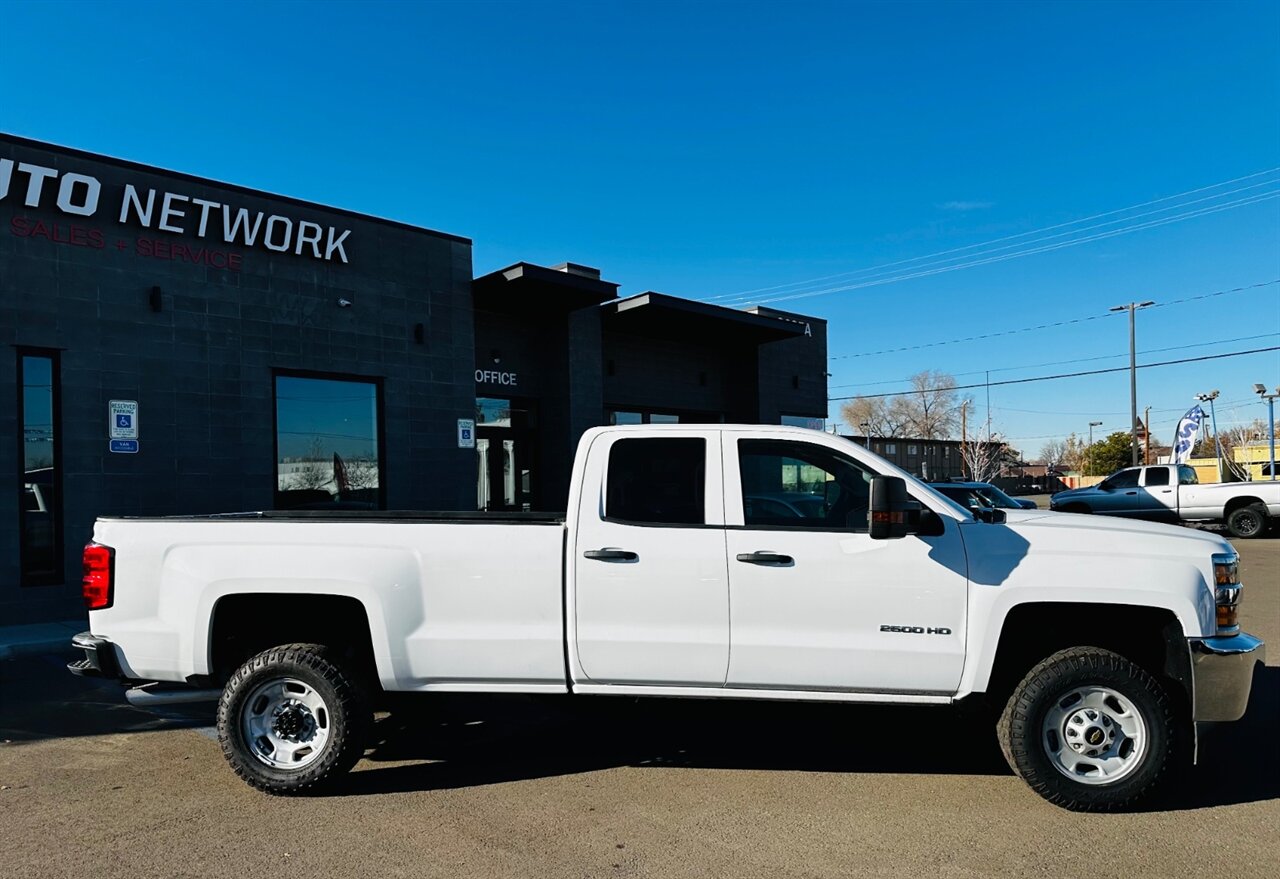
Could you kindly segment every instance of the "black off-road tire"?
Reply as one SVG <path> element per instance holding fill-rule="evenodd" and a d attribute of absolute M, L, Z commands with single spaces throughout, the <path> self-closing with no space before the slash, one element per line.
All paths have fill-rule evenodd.
<path fill-rule="evenodd" d="M 1058 651 L 1035 666 L 1016 687 L 997 724 L 997 734 L 1002 751 L 1011 768 L 1038 794 L 1052 803 L 1074 811 L 1104 812 L 1132 810 L 1156 797 L 1183 761 L 1186 735 L 1174 703 L 1159 681 L 1141 667 L 1117 653 L 1098 648 L 1081 647 Z M 1110 688 L 1127 698 L 1142 715 L 1148 738 L 1139 765 L 1111 784 L 1085 784 L 1068 777 L 1054 765 L 1042 732 L 1043 722 L 1056 701 L 1075 688 L 1092 685 Z"/>
<path fill-rule="evenodd" d="M 319 644 L 294 643 L 271 648 L 256 655 L 241 665 L 226 684 L 218 706 L 217 719 L 218 740 L 227 761 L 238 776 L 254 788 L 275 795 L 294 795 L 322 792 L 349 771 L 362 756 L 372 717 L 367 696 L 358 685 L 359 678 L 338 661 L 334 652 Z M 271 679 L 284 677 L 301 680 L 322 696 L 328 709 L 329 738 L 318 757 L 301 769 L 281 769 L 267 765 L 255 756 L 242 731 L 241 716 L 246 700 L 259 685 Z"/>
<path fill-rule="evenodd" d="M 1226 524 L 1229 533 L 1234 537 L 1242 539 L 1249 539 L 1259 537 L 1268 531 L 1269 519 L 1266 507 L 1258 504 L 1237 508 L 1227 517 Z"/>

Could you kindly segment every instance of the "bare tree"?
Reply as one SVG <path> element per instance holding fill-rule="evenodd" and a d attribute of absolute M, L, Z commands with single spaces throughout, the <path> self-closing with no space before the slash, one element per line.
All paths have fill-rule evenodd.
<path fill-rule="evenodd" d="M 993 434 L 989 442 L 984 436 L 974 433 L 966 437 L 962 449 L 962 459 L 968 472 L 968 478 L 977 482 L 987 482 L 1001 471 L 1007 454 L 1007 443 L 997 434 Z"/>
<path fill-rule="evenodd" d="M 1044 443 L 1040 451 L 1040 456 L 1046 465 L 1064 465 L 1067 452 L 1067 442 L 1064 438 L 1063 440 L 1051 440 Z"/>
<path fill-rule="evenodd" d="M 854 433 L 890 438 L 944 439 L 954 435 L 960 421 L 955 378 L 945 373 L 927 370 L 911 376 L 912 390 L 892 397 L 858 397 L 841 406 L 841 417 Z"/>
<path fill-rule="evenodd" d="M 912 391 L 902 397 L 906 402 L 911 431 L 914 437 L 925 439 L 943 439 L 953 435 L 959 419 L 955 378 L 951 375 L 936 371 L 926 370 L 911 376 Z"/>
<path fill-rule="evenodd" d="M 857 397 L 841 406 L 841 417 L 855 435 L 871 435 L 881 437 L 904 437 L 908 422 L 899 398 L 875 398 Z"/>

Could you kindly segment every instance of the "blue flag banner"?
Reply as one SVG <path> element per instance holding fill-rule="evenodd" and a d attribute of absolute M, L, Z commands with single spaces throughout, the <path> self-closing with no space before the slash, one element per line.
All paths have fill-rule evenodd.
<path fill-rule="evenodd" d="M 1195 443 L 1205 414 L 1200 406 L 1196 405 L 1185 414 L 1179 422 L 1175 434 L 1175 442 L 1173 452 L 1173 463 L 1178 464 L 1185 463 L 1188 458 Z"/>

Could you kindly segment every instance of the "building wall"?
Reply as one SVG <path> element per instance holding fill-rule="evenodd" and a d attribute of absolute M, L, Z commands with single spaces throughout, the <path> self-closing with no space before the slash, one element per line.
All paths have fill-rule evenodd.
<path fill-rule="evenodd" d="M 275 478 L 273 369 L 376 376 L 383 384 L 382 432 L 387 504 L 399 508 L 468 508 L 474 500 L 473 453 L 457 448 L 456 418 L 472 417 L 474 403 L 470 243 L 462 239 L 4 136 L 0 148 L 0 346 L 0 437 L 19 437 L 16 345 L 61 351 L 63 534 L 66 585 L 27 587 L 18 585 L 16 511 L 21 479 L 21 441 L 0 443 L 0 620 L 11 623 L 69 615 L 79 609 L 79 556 L 96 516 L 195 513 L 271 508 Z M 132 213 L 128 222 L 118 222 L 125 184 L 218 203 L 285 218 L 351 231 L 342 244 L 348 261 L 267 249 L 196 234 L 195 202 L 174 200 L 168 224 L 184 233 L 161 231 L 158 201 L 146 229 Z M 111 454 L 107 447 L 107 402 L 120 399 L 139 402 L 139 454 Z M 70 172 L 100 180 L 97 212 L 85 217 L 58 209 L 58 184 Z M 46 179 L 35 205 L 28 206 L 29 175 L 17 168 L 19 161 L 57 170 L 59 178 Z M 86 202 L 87 183 L 71 194 L 72 207 Z M 160 289 L 158 313 L 149 304 L 155 287 Z M 417 323 L 424 325 L 421 344 L 413 336 Z"/>

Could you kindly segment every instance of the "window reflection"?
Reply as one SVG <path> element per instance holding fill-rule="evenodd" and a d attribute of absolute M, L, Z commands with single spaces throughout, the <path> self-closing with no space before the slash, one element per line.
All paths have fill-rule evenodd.
<path fill-rule="evenodd" d="M 57 381 L 55 360 L 51 355 L 20 355 L 19 371 L 21 386 L 20 413 L 22 425 L 23 471 L 20 492 L 20 578 L 23 585 L 40 585 L 61 582 L 61 550 L 59 482 L 56 457 L 58 434 L 56 403 Z"/>
<path fill-rule="evenodd" d="M 280 375 L 276 377 L 277 480 L 275 504 L 277 509 L 329 508 L 374 509 L 381 507 L 382 467 L 378 452 L 378 390 L 375 382 Z"/>

